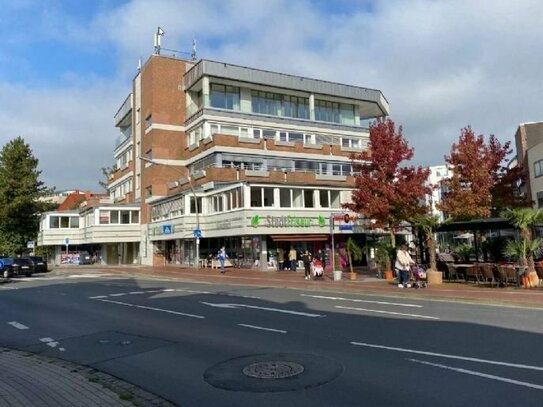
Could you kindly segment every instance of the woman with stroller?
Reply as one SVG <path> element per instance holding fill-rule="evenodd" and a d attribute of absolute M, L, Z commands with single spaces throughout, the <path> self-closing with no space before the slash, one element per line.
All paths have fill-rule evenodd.
<path fill-rule="evenodd" d="M 408 245 L 402 244 L 397 252 L 396 260 L 395 265 L 395 269 L 398 274 L 399 283 L 398 286 L 400 288 L 408 288 L 411 286 L 408 284 L 409 278 L 410 267 L 415 264 L 410 255 L 408 251 Z"/>
<path fill-rule="evenodd" d="M 305 275 L 305 279 L 308 280 L 311 278 L 311 267 L 312 257 L 308 250 L 305 250 L 304 254 L 302 255 L 302 259 L 304 266 Z"/>

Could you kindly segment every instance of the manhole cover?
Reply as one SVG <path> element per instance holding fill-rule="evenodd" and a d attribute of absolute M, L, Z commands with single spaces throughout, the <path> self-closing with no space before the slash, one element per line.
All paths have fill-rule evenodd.
<path fill-rule="evenodd" d="M 339 376 L 343 370 L 342 365 L 336 361 L 320 355 L 310 354 L 274 353 L 272 354 L 260 354 L 244 356 L 223 361 L 211 367 L 204 372 L 204 380 L 211 385 L 221 389 L 233 391 L 241 391 L 257 393 L 296 391 L 320 386 L 330 382 Z"/>
<path fill-rule="evenodd" d="M 261 362 L 250 364 L 243 369 L 243 373 L 247 376 L 259 379 L 281 379 L 295 376 L 300 374 L 304 371 L 304 367 L 297 363 L 286 361 L 271 361 L 267 362 Z"/>

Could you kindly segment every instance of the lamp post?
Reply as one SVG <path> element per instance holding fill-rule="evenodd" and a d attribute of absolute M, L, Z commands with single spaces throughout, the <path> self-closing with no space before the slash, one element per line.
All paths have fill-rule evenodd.
<path fill-rule="evenodd" d="M 196 230 L 200 231 L 200 227 L 199 208 L 198 200 L 190 175 L 187 174 L 186 177 L 188 181 L 194 200 L 195 204 L 196 220 Z M 145 162 L 155 165 L 161 165 L 169 167 L 174 167 L 179 170 L 180 165 L 159 162 L 145 157 L 139 157 L 139 159 Z M 196 236 L 196 231 L 194 231 L 196 253 L 195 254 L 195 268 L 198 269 L 199 267 L 199 250 L 200 240 L 199 236 Z"/>

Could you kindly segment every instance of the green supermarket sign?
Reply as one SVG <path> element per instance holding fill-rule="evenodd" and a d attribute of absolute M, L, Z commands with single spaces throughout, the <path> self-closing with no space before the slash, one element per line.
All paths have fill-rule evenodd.
<path fill-rule="evenodd" d="M 264 216 L 256 215 L 251 218 L 251 226 L 254 227 L 262 226 L 267 227 L 288 228 L 291 227 L 304 227 L 317 226 L 324 227 L 326 222 L 326 218 L 319 215 L 316 219 L 313 217 L 293 216 L 289 215 L 285 216 Z"/>

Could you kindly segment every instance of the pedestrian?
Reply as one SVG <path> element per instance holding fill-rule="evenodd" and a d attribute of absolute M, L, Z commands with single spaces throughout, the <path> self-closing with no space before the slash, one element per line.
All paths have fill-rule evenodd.
<path fill-rule="evenodd" d="M 297 254 L 297 252 L 294 247 L 291 247 L 288 257 L 290 262 L 290 270 L 294 272 L 296 272 Z"/>
<path fill-rule="evenodd" d="M 398 286 L 400 288 L 408 288 L 411 286 L 408 284 L 409 276 L 409 272 L 411 265 L 414 265 L 415 263 L 412 259 L 408 251 L 408 245 L 402 244 L 398 250 L 397 253 L 395 265 L 395 268 L 398 274 L 399 283 Z"/>
<path fill-rule="evenodd" d="M 323 271 L 324 269 L 326 264 L 326 260 L 325 255 L 322 250 L 323 249 L 318 249 L 318 250 L 315 256 L 315 259 L 320 261 L 322 263 Z"/>
<path fill-rule="evenodd" d="M 305 251 L 302 256 L 302 260 L 304 265 L 305 277 L 306 280 L 309 280 L 311 277 L 311 265 L 312 257 L 308 250 L 305 250 Z"/>
<path fill-rule="evenodd" d="M 228 256 L 225 250 L 225 246 L 223 245 L 218 252 L 217 257 L 217 258 L 219 261 L 221 269 L 220 273 L 224 274 L 225 272 L 225 261 L 228 257 Z"/>
<path fill-rule="evenodd" d="M 279 247 L 277 251 L 277 263 L 278 271 L 280 271 L 283 269 L 283 265 L 285 260 L 285 256 L 284 249 L 280 247 Z"/>

